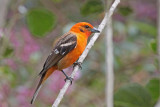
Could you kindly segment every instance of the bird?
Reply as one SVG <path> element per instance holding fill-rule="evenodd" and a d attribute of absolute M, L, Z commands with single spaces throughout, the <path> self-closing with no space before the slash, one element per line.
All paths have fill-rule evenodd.
<path fill-rule="evenodd" d="M 43 66 L 43 68 L 39 74 L 40 78 L 39 82 L 31 100 L 31 105 L 34 102 L 42 85 L 47 78 L 56 70 L 58 70 L 62 72 L 65 76 L 65 81 L 68 80 L 70 80 L 72 85 L 72 78 L 68 76 L 67 75 L 63 70 L 63 69 L 67 68 L 72 65 L 75 64 L 81 66 L 81 64 L 77 62 L 76 62 L 81 54 L 82 54 L 85 49 L 85 48 L 87 44 L 88 37 L 93 33 L 98 33 L 100 32 L 97 28 L 93 27 L 90 23 L 86 22 L 79 22 L 72 26 L 70 30 L 66 33 L 60 37 L 55 41 L 55 44 L 51 52 L 47 58 Z"/>

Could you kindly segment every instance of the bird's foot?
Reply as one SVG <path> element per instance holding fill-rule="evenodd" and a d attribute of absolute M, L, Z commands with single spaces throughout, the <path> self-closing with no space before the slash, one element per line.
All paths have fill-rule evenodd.
<path fill-rule="evenodd" d="M 73 69 L 77 64 L 81 70 L 82 68 L 82 63 L 80 62 L 76 62 L 74 63 L 73 64 Z"/>
<path fill-rule="evenodd" d="M 68 76 L 63 70 L 61 70 L 63 74 L 64 74 L 66 78 L 64 79 L 65 83 L 67 80 L 71 80 L 70 81 L 72 85 L 73 78 Z"/>
<path fill-rule="evenodd" d="M 64 79 L 65 83 L 67 80 L 70 80 L 72 86 L 73 77 L 72 79 L 72 77 L 68 77 L 68 76 Z"/>

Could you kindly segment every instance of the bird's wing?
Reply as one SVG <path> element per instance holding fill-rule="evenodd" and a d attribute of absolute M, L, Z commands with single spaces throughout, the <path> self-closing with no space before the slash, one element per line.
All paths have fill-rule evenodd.
<path fill-rule="evenodd" d="M 69 33 L 64 34 L 56 43 L 52 51 L 45 62 L 42 70 L 39 74 L 40 75 L 44 74 L 44 72 L 45 74 L 47 70 L 58 63 L 62 58 L 75 48 L 77 44 L 77 39 L 76 35 L 69 32 Z"/>

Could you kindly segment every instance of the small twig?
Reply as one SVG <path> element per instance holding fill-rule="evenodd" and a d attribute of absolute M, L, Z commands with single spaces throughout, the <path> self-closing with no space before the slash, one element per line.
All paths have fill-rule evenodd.
<path fill-rule="evenodd" d="M 98 33 L 94 34 L 94 35 L 91 39 L 83 53 L 80 57 L 78 61 L 79 62 L 81 62 L 81 64 L 86 57 L 91 48 L 92 47 L 99 36 L 107 23 L 108 23 L 109 18 L 111 17 L 115 9 L 120 2 L 120 0 L 115 0 L 110 9 L 107 15 L 107 11 L 105 15 L 105 16 L 98 28 L 100 32 L 100 33 Z M 70 84 L 71 84 L 69 80 L 67 80 L 63 87 L 60 91 L 60 92 L 52 106 L 53 107 L 58 107 L 58 106 L 62 99 Z M 78 71 L 79 67 L 80 66 L 75 66 L 73 71 L 71 75 L 72 78 L 74 78 L 77 71 Z"/>
<path fill-rule="evenodd" d="M 114 71 L 113 65 L 114 67 L 113 62 L 114 64 L 113 60 L 114 62 L 113 49 L 113 39 L 112 41 L 113 37 L 112 22 L 112 18 L 113 17 L 109 18 L 109 22 L 107 23 L 105 31 L 106 31 L 105 36 L 105 40 L 106 38 L 105 43 L 106 43 L 105 46 L 106 44 L 105 49 L 106 47 L 105 63 L 106 67 L 105 70 L 106 78 L 105 76 L 106 80 L 105 93 L 105 99 L 106 107 L 112 107 L 114 106 L 113 102 L 113 98 L 114 92 L 113 94 L 114 86 L 114 73 L 113 69 Z M 109 7 L 111 4 L 113 0 L 107 0 L 107 9 L 108 11 Z"/>
<path fill-rule="evenodd" d="M 114 82 L 114 78 L 113 63 L 114 58 L 113 55 L 113 42 L 112 37 L 113 39 L 112 24 L 112 19 L 110 19 L 108 25 L 107 23 L 106 31 L 106 35 L 105 33 L 106 39 L 106 53 L 105 51 L 106 55 L 106 59 L 105 57 L 106 63 L 105 62 L 106 66 L 106 70 L 105 68 L 106 76 L 106 91 L 105 89 L 106 93 L 106 103 L 107 107 L 113 107 L 113 98 Z"/>

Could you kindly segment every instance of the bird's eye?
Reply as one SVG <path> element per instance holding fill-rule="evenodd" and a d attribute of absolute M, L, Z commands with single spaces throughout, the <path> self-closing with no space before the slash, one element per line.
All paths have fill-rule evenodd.
<path fill-rule="evenodd" d="M 89 28 L 89 26 L 87 25 L 85 25 L 85 28 Z"/>

